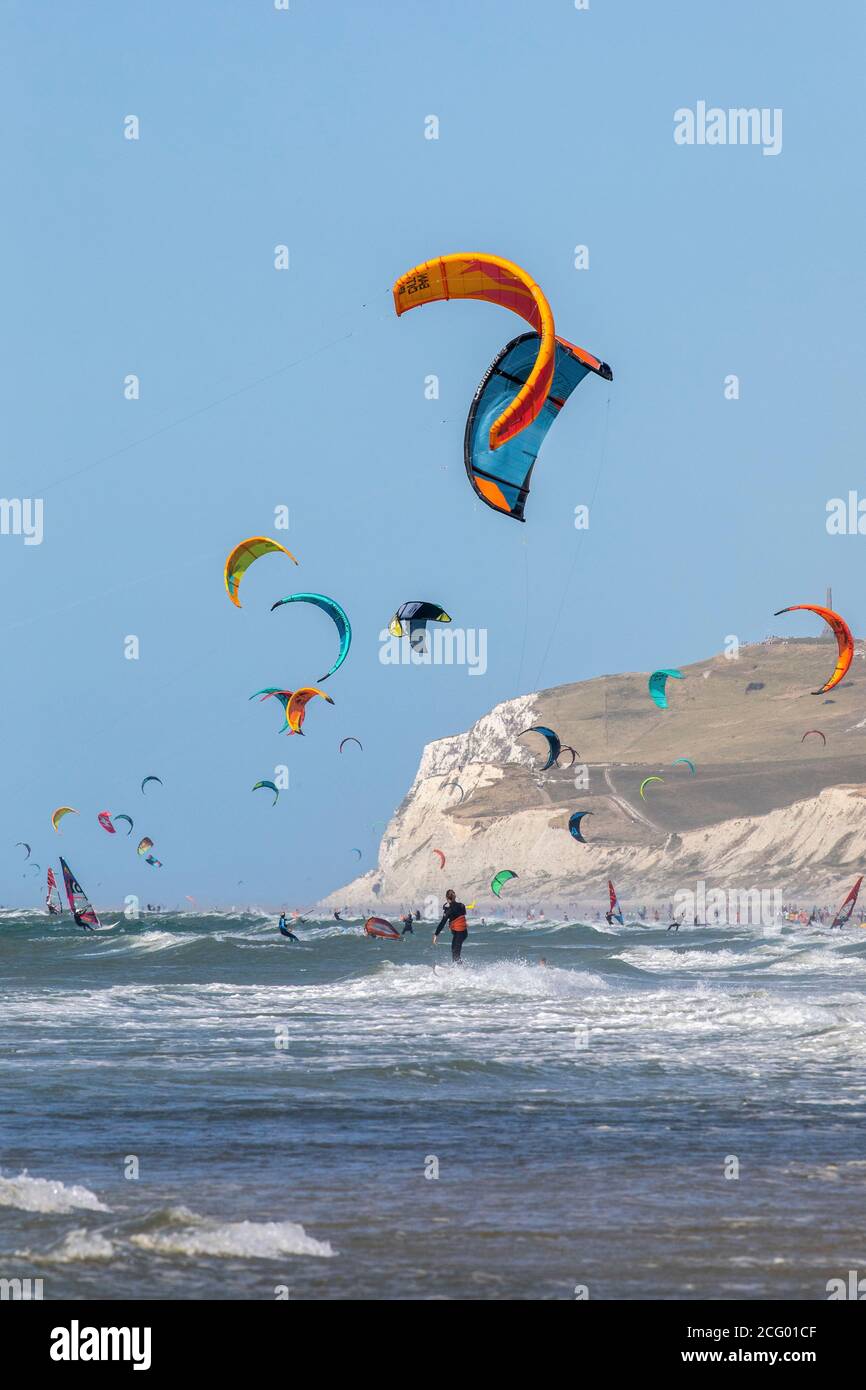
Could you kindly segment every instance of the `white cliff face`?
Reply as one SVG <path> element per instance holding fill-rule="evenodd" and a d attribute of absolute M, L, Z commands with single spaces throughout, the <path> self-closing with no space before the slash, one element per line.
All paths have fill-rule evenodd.
<path fill-rule="evenodd" d="M 412 786 L 386 828 L 376 869 L 331 894 L 320 907 L 390 912 L 419 905 L 428 917 L 435 913 L 447 887 L 488 915 L 510 915 L 508 908 L 543 907 L 547 913 L 579 903 L 603 903 L 609 877 L 615 881 L 622 902 L 666 901 L 701 880 L 723 887 L 780 889 L 790 900 L 828 901 L 843 896 L 847 880 L 866 868 L 866 786 L 833 786 L 765 814 L 737 817 L 677 833 L 660 831 L 649 822 L 641 843 L 598 838 L 600 818 L 588 823 L 586 844 L 577 843 L 567 831 L 568 805 L 531 795 L 542 759 L 544 747 L 539 738 L 517 739 L 532 724 L 545 721 L 540 710 L 551 692 L 527 696 L 500 704 L 466 732 L 426 745 Z M 500 905 L 490 893 L 490 879 L 499 869 L 512 869 L 519 877 L 505 887 Z M 446 856 L 444 871 L 434 850 Z"/>

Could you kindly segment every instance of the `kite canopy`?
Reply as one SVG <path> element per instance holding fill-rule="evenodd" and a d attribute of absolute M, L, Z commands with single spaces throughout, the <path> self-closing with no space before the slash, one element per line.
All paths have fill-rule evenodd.
<path fill-rule="evenodd" d="M 226 590 L 231 600 L 237 607 L 241 607 L 238 597 L 239 584 L 246 571 L 255 560 L 268 553 L 277 552 L 285 554 L 297 565 L 298 561 L 287 549 L 280 544 L 266 537 L 252 537 L 243 541 L 233 549 L 226 560 L 224 576 Z"/>
<path fill-rule="evenodd" d="M 582 835 L 581 824 L 582 818 L 594 814 L 588 811 L 576 811 L 570 817 L 568 823 L 568 828 L 571 835 L 576 839 L 582 842 L 587 843 L 583 834 Z"/>
<path fill-rule="evenodd" d="M 554 374 L 556 340 L 552 311 L 542 291 L 526 272 L 510 261 L 482 253 L 461 253 L 449 255 L 420 264 L 402 275 L 392 287 L 397 316 L 416 306 L 449 299 L 472 299 L 485 301 L 512 310 L 524 319 L 537 336 L 535 356 L 525 380 L 512 383 L 517 387 L 489 427 L 489 447 L 495 450 L 519 433 L 537 417 L 549 393 Z"/>
<path fill-rule="evenodd" d="M 145 862 L 149 865 L 158 867 L 162 867 L 162 862 L 157 859 L 152 855 L 148 854 L 145 859 Z"/>
<path fill-rule="evenodd" d="M 679 757 L 673 760 L 672 766 L 681 763 L 686 764 L 691 770 L 692 774 L 696 774 L 696 768 L 694 763 L 689 757 Z"/>
<path fill-rule="evenodd" d="M 658 781 L 662 783 L 665 779 L 656 775 L 651 775 L 644 779 L 640 785 L 639 793 L 642 799 L 646 800 L 644 789 L 650 782 Z"/>
<path fill-rule="evenodd" d="M 254 693 L 249 697 L 250 701 L 258 695 L 262 697 L 262 702 L 269 697 L 276 697 L 282 706 L 287 720 L 279 731 L 290 735 L 300 731 L 288 728 L 287 715 L 289 702 L 294 692 L 277 688 L 265 688 Z M 300 723 L 304 722 L 302 717 Z"/>
<path fill-rule="evenodd" d="M 805 732 L 801 739 L 801 744 L 811 734 L 813 734 L 821 737 L 825 746 L 827 742 L 825 734 L 821 731 L 817 729 L 810 729 Z"/>
<path fill-rule="evenodd" d="M 142 856 L 153 847 L 153 841 L 148 837 L 143 837 L 137 847 L 137 855 Z"/>
<path fill-rule="evenodd" d="M 113 824 L 112 824 L 110 812 L 105 811 L 98 813 L 97 820 L 104 830 L 112 834 L 117 833 Z"/>
<path fill-rule="evenodd" d="M 142 780 L 141 787 L 142 794 L 144 791 L 145 785 L 149 782 L 155 782 L 162 786 L 163 785 L 162 779 L 155 775 L 148 775 Z"/>
<path fill-rule="evenodd" d="M 352 632 L 347 614 L 336 600 L 320 594 L 310 593 L 297 593 L 279 600 L 272 605 L 271 612 L 282 605 L 295 602 L 304 602 L 312 604 L 323 610 L 333 621 L 337 629 L 339 640 L 338 656 L 329 671 L 319 678 L 321 682 L 330 677 L 343 663 L 348 653 L 351 644 Z"/>
<path fill-rule="evenodd" d="M 444 853 L 439 849 L 432 849 L 434 854 L 439 857 L 440 861 L 440 870 L 444 870 L 445 865 L 446 861 L 446 857 Z"/>
<path fill-rule="evenodd" d="M 652 673 L 648 681 L 648 687 L 650 695 L 657 706 L 662 709 L 668 709 L 666 690 L 666 684 L 669 677 L 683 679 L 682 673 L 675 669 L 661 669 Z"/>
<path fill-rule="evenodd" d="M 66 806 L 61 806 L 52 813 L 51 822 L 55 832 L 60 833 L 59 826 L 60 820 L 68 814 L 80 814 L 76 809 Z"/>
<path fill-rule="evenodd" d="M 519 876 L 513 871 L 507 869 L 498 872 L 491 881 L 491 889 L 495 896 L 500 897 L 502 888 L 506 882 Z"/>
<path fill-rule="evenodd" d="M 401 935 L 392 924 L 385 919 L 377 916 L 374 916 L 367 919 L 364 925 L 364 931 L 368 936 L 390 939 L 399 939 Z"/>
<path fill-rule="evenodd" d="M 851 631 L 844 619 L 837 613 L 825 607 L 801 604 L 787 607 L 777 611 L 774 616 L 793 611 L 810 611 L 823 618 L 832 629 L 837 640 L 838 654 L 836 665 L 828 680 L 817 690 L 810 693 L 817 695 L 825 693 L 841 681 L 850 667 L 854 650 L 854 641 Z"/>
<path fill-rule="evenodd" d="M 546 739 L 548 744 L 548 755 L 547 760 L 540 770 L 545 771 L 556 763 L 562 747 L 559 737 L 553 730 L 543 726 L 533 726 L 517 736 L 521 737 L 529 733 L 538 733 Z"/>
<path fill-rule="evenodd" d="M 570 745 L 562 745 L 560 753 L 567 751 L 571 754 L 571 760 L 568 766 L 570 769 L 574 764 L 578 755 L 576 750 Z M 557 754 L 556 766 L 559 767 L 558 756 Z"/>
<path fill-rule="evenodd" d="M 307 703 L 316 696 L 323 698 L 326 702 L 333 705 L 334 701 L 328 694 L 316 688 L 306 687 L 298 690 L 293 693 L 286 707 L 287 722 L 291 730 L 296 733 L 300 731 L 300 727 L 304 720 Z"/>
<path fill-rule="evenodd" d="M 417 651 L 426 651 L 426 622 L 431 621 L 450 623 L 452 618 L 437 604 L 427 601 L 416 601 L 404 602 L 397 610 L 389 623 L 389 632 L 394 636 L 400 638 L 405 635 L 404 623 L 408 626 L 408 633 L 411 647 Z"/>
<path fill-rule="evenodd" d="M 271 789 L 274 793 L 274 800 L 272 805 L 276 805 L 279 795 L 279 790 L 276 786 L 273 781 L 265 780 L 256 782 L 251 790 L 254 790 L 264 788 Z"/>
<path fill-rule="evenodd" d="M 133 819 L 124 813 L 113 816 L 115 821 L 120 821 L 122 820 L 128 822 L 129 828 L 127 835 L 131 834 L 134 824 Z"/>
<path fill-rule="evenodd" d="M 31 847 L 28 843 L 24 842 L 16 842 L 15 847 L 21 847 L 25 848 L 26 852 L 25 857 L 25 861 L 30 858 L 32 852 Z"/>
<path fill-rule="evenodd" d="M 476 392 L 467 419 L 464 440 L 464 459 L 467 475 L 476 494 L 488 507 L 522 522 L 533 469 L 545 437 L 575 388 L 591 371 L 609 381 L 613 376 L 610 367 L 585 351 L 559 338 L 555 339 L 555 360 L 553 378 L 548 393 L 535 417 L 517 437 L 494 449 L 490 442 L 491 427 L 513 396 L 514 388 L 526 382 L 537 359 L 541 340 L 535 332 L 516 337 L 501 350 L 489 367 Z"/>
<path fill-rule="evenodd" d="M 357 738 L 353 736 L 349 736 L 341 740 L 339 747 L 339 752 L 341 753 L 345 745 L 349 742 L 355 742 L 363 752 L 363 746 Z"/>

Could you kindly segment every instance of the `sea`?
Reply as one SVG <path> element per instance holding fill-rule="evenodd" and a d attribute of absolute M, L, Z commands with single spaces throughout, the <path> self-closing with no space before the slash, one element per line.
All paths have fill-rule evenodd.
<path fill-rule="evenodd" d="M 430 922 L 399 942 L 366 938 L 360 921 L 302 920 L 297 946 L 279 936 L 275 915 L 249 912 L 164 914 L 89 933 L 37 913 L 0 912 L 0 1279 L 37 1281 L 43 1299 L 335 1300 L 826 1299 L 828 1281 L 866 1267 L 866 931 L 797 926 L 683 928 L 677 933 L 639 923 L 472 921 L 462 967 L 452 967 L 446 932 L 434 948 Z"/>

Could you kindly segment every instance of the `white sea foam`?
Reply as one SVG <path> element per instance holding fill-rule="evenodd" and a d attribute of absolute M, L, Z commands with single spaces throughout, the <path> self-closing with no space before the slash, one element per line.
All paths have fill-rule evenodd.
<path fill-rule="evenodd" d="M 335 1253 L 329 1243 L 318 1241 L 307 1235 L 302 1225 L 289 1221 L 260 1223 L 247 1221 L 216 1224 L 199 1220 L 194 1224 L 183 1225 L 178 1228 L 138 1234 L 132 1237 L 132 1244 L 143 1250 L 162 1255 L 201 1256 L 250 1259 L 273 1259 L 289 1255 L 331 1258 Z"/>
<path fill-rule="evenodd" d="M 31 1177 L 25 1169 L 17 1178 L 5 1177 L 0 1173 L 0 1206 L 12 1207 L 21 1210 L 46 1213 L 66 1213 L 76 1210 L 109 1211 L 89 1189 L 79 1185 L 66 1185 L 61 1181 Z"/>

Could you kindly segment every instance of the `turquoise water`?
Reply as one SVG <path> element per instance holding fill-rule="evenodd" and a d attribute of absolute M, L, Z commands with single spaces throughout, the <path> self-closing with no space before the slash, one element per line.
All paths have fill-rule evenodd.
<path fill-rule="evenodd" d="M 655 927 L 501 924 L 471 928 L 464 969 L 451 968 L 447 943 L 431 946 L 429 923 L 404 942 L 369 942 L 358 925 L 303 924 L 300 947 L 282 940 L 272 918 L 238 915 L 160 917 L 88 936 L 36 914 L 0 915 L 0 1277 L 42 1278 L 45 1298 L 131 1297 L 293 1299 L 568 1299 L 584 1284 L 593 1298 L 824 1298 L 826 1280 L 866 1263 L 862 1216 L 866 1184 L 866 932 L 708 927 L 669 934 Z"/>

